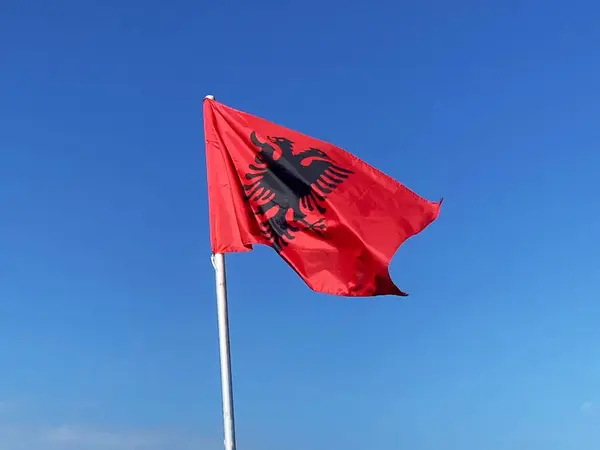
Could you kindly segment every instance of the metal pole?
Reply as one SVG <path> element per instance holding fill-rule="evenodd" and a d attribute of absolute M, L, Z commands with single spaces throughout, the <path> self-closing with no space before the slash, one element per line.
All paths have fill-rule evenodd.
<path fill-rule="evenodd" d="M 224 429 L 224 440 L 225 450 L 236 450 L 232 383 L 228 314 L 226 282 L 225 261 L 223 254 L 213 254 L 212 259 L 213 265 L 215 270 L 217 298 L 219 339 L 221 374 Z"/>

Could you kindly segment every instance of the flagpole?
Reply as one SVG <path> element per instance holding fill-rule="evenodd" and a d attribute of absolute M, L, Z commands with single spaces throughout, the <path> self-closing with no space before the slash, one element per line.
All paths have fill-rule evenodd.
<path fill-rule="evenodd" d="M 224 427 L 224 438 L 225 450 L 236 450 L 232 382 L 229 331 L 225 265 L 225 260 L 223 254 L 218 253 L 213 255 L 213 263 L 215 270 L 216 279 L 217 301 L 219 340 L 221 374 L 222 396 Z"/>
<path fill-rule="evenodd" d="M 231 365 L 228 310 L 226 280 L 225 259 L 223 253 L 217 253 L 212 255 L 212 263 L 215 271 L 217 303 L 220 360 L 221 372 L 222 402 L 224 426 L 224 442 L 225 450 L 236 450 L 235 430 Z M 205 99 L 214 100 L 214 96 L 208 94 Z"/>

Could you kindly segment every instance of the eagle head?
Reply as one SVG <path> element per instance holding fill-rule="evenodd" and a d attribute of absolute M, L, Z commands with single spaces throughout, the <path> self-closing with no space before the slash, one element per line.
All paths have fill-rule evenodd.
<path fill-rule="evenodd" d="M 294 142 L 284 137 L 276 137 L 268 136 L 267 140 L 279 148 L 276 148 L 267 142 L 263 142 L 259 140 L 255 132 L 253 131 L 250 137 L 253 144 L 259 148 L 259 152 L 263 158 L 274 160 L 278 160 L 283 154 L 292 154 Z"/>
<path fill-rule="evenodd" d="M 278 146 L 283 154 L 291 155 L 293 152 L 293 146 L 294 142 L 284 137 L 269 137 L 268 139 L 274 144 Z"/>

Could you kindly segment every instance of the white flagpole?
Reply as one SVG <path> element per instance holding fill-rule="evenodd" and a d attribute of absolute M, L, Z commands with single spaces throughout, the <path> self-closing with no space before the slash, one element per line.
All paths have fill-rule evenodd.
<path fill-rule="evenodd" d="M 224 438 L 225 450 L 236 450 L 232 382 L 228 314 L 225 265 L 225 260 L 223 254 L 218 253 L 213 255 L 212 259 L 215 270 L 216 280 L 218 319 L 220 357 L 224 429 Z"/>
<path fill-rule="evenodd" d="M 215 270 L 217 302 L 220 359 L 221 371 L 222 397 L 224 428 L 224 442 L 225 450 L 236 450 L 234 414 L 230 348 L 227 296 L 226 282 L 225 259 L 222 253 L 212 255 L 212 262 Z M 207 95 L 206 99 L 214 100 L 213 95 Z"/>

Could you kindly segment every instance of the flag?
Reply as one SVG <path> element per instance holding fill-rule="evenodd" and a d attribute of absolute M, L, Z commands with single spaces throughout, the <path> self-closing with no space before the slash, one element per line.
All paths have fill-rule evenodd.
<path fill-rule="evenodd" d="M 213 253 L 243 252 L 251 250 L 254 244 L 263 244 L 272 247 L 314 291 L 343 296 L 405 295 L 392 281 L 388 269 L 392 257 L 402 243 L 425 228 L 438 217 L 441 203 L 428 201 L 357 157 L 333 145 L 278 125 L 261 118 L 231 108 L 212 99 L 205 99 L 204 104 L 204 121 L 206 145 L 211 242 Z"/>

